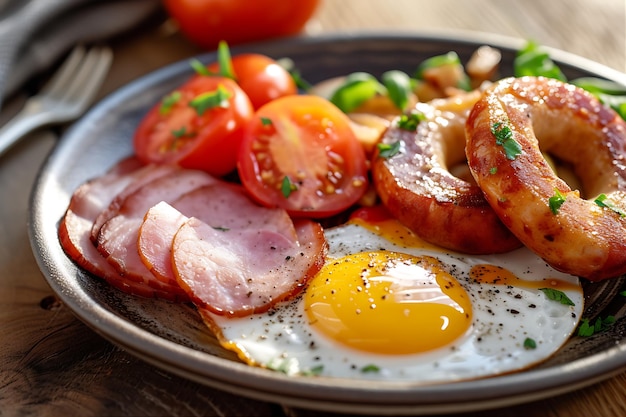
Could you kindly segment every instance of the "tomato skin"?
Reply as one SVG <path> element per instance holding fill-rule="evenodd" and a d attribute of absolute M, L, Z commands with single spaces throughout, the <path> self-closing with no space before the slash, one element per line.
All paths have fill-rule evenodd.
<path fill-rule="evenodd" d="M 263 105 L 277 98 L 287 95 L 298 94 L 298 89 L 295 82 L 289 72 L 282 67 L 273 59 L 265 55 L 248 53 L 232 57 L 232 65 L 236 80 L 239 85 L 249 97 L 255 109 L 259 108 Z M 212 73 L 219 73 L 219 65 L 215 63 L 208 66 L 208 70 Z"/>
<path fill-rule="evenodd" d="M 252 41 L 297 34 L 314 13 L 318 5 L 319 0 L 172 0 L 162 0 L 165 8 L 171 17 L 179 24 L 181 32 L 190 40 L 202 47 L 211 50 L 216 48 L 220 40 L 224 40 L 231 45 Z"/>
<path fill-rule="evenodd" d="M 241 147 L 237 166 L 241 181 L 253 198 L 263 206 L 284 208 L 291 216 L 298 217 L 324 218 L 338 213 L 355 204 L 368 188 L 367 162 L 364 150 L 352 131 L 348 117 L 325 98 L 307 95 L 291 95 L 274 100 L 257 110 L 247 129 Z M 286 195 L 283 188 L 285 177 L 289 178 L 288 184 L 294 185 Z"/>
<path fill-rule="evenodd" d="M 136 155 L 143 163 L 177 164 L 185 168 L 202 170 L 219 177 L 235 170 L 237 157 L 244 131 L 254 112 L 248 97 L 233 80 L 223 77 L 209 76 L 196 76 L 175 90 L 181 94 L 180 98 L 166 114 L 162 114 L 162 102 L 155 104 L 144 117 L 135 132 L 133 144 Z M 221 87 L 229 94 L 227 107 L 216 107 L 205 110 L 202 115 L 198 115 L 195 109 L 188 105 L 191 100 L 201 94 L 215 91 Z M 184 130 L 190 134 L 176 138 L 173 132 Z"/>

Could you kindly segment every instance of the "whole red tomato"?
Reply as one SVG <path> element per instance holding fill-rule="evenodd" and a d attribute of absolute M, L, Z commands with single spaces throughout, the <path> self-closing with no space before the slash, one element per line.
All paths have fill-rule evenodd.
<path fill-rule="evenodd" d="M 191 40 L 201 46 L 208 49 L 215 49 L 220 40 L 224 40 L 231 45 L 245 42 L 295 34 L 299 32 L 318 6 L 319 0 L 163 0 L 163 4 L 170 15 L 179 24 L 181 32 Z"/>

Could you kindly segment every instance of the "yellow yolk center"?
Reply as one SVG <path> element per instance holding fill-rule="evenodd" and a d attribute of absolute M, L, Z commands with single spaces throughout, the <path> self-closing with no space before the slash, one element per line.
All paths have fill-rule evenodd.
<path fill-rule="evenodd" d="M 381 354 L 407 354 L 425 352 L 448 345 L 465 334 L 471 323 L 471 304 L 468 294 L 450 274 L 443 270 L 440 262 L 435 258 L 427 256 L 418 257 L 389 251 L 376 251 L 352 254 L 328 263 L 311 282 L 305 295 L 305 308 L 311 325 L 326 336 L 342 344 L 358 350 Z"/>

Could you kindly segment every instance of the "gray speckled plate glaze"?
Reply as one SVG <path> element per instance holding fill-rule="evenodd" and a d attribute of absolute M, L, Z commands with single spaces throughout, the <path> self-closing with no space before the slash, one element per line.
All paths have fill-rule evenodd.
<path fill-rule="evenodd" d="M 425 414 L 486 409 L 539 399 L 586 386 L 626 369 L 626 343 L 623 335 L 626 323 L 621 290 L 623 279 L 586 286 L 587 309 L 584 316 L 590 318 L 612 314 L 619 319 L 609 331 L 586 338 L 574 337 L 553 357 L 541 365 L 526 371 L 474 381 L 425 386 L 417 382 L 387 382 L 348 380 L 313 377 L 289 377 L 283 374 L 245 365 L 237 360 L 236 355 L 221 348 L 191 306 L 134 297 L 115 290 L 76 267 L 66 256 L 58 243 L 56 227 L 68 204 L 72 192 L 84 181 L 101 174 L 116 162 L 132 152 L 131 139 L 135 126 L 150 106 L 192 74 L 189 64 L 185 61 L 168 66 L 133 82 L 106 98 L 69 129 L 41 169 L 31 198 L 30 238 L 37 261 L 52 288 L 66 305 L 82 320 L 107 339 L 154 365 L 199 382 L 244 396 L 302 407 L 331 411 L 373 414 Z M 498 47 L 503 51 L 502 76 L 510 75 L 513 57 L 524 41 L 481 34 L 456 32 L 452 35 L 436 34 L 375 34 L 371 33 L 291 39 L 233 49 L 233 54 L 245 51 L 261 52 L 276 58 L 291 57 L 305 78 L 311 82 L 356 71 L 366 71 L 378 76 L 387 69 L 400 69 L 411 73 L 424 58 L 455 50 L 465 62 L 478 45 L 487 44 Z M 626 85 L 625 75 L 594 63 L 556 50 L 549 51 L 570 79 L 588 75 L 605 77 Z M 204 62 L 214 61 L 215 55 L 208 54 L 198 57 Z"/>

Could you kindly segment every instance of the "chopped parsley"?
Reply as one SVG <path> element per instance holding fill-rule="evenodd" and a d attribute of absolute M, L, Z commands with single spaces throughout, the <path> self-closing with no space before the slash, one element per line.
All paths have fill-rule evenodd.
<path fill-rule="evenodd" d="M 585 318 L 581 320 L 581 324 L 579 325 L 577 335 L 584 337 L 588 337 L 600 332 L 604 331 L 610 328 L 616 321 L 615 317 L 611 315 L 604 318 L 598 317 L 594 323 L 590 323 L 589 319 Z"/>
<path fill-rule="evenodd" d="M 498 169 L 497 167 L 492 167 L 489 169 L 489 173 L 492 175 L 495 175 L 497 173 Z"/>
<path fill-rule="evenodd" d="M 614 205 L 614 203 L 609 200 L 605 194 L 600 194 L 594 201 L 598 206 L 609 209 L 620 215 L 620 217 L 624 217 L 626 216 L 626 212 Z"/>
<path fill-rule="evenodd" d="M 172 109 L 177 102 L 179 102 L 182 97 L 182 93 L 177 90 L 171 93 L 163 98 L 160 105 L 159 110 L 160 115 L 167 115 Z"/>
<path fill-rule="evenodd" d="M 267 117 L 262 117 L 260 118 L 262 126 L 271 126 L 273 123 L 271 119 Z"/>
<path fill-rule="evenodd" d="M 229 105 L 228 99 L 231 97 L 231 93 L 225 89 L 221 84 L 216 90 L 200 94 L 190 101 L 189 105 L 196 110 L 197 115 L 201 116 L 208 110 L 218 107 L 227 108 Z"/>
<path fill-rule="evenodd" d="M 523 344 L 524 348 L 528 350 L 531 350 L 536 349 L 537 345 L 535 340 L 527 337 L 524 341 Z"/>
<path fill-rule="evenodd" d="M 397 127 L 400 129 L 410 131 L 415 131 L 420 122 L 424 121 L 425 117 L 423 113 L 416 111 L 410 111 L 412 112 L 405 113 L 400 116 L 397 121 Z"/>
<path fill-rule="evenodd" d="M 376 365 L 372 364 L 370 364 L 361 368 L 360 371 L 363 373 L 376 373 L 380 372 L 380 368 Z"/>
<path fill-rule="evenodd" d="M 401 141 L 397 141 L 390 144 L 378 143 L 377 146 L 379 153 L 379 157 L 386 159 L 391 158 L 399 152 L 401 145 Z"/>
<path fill-rule="evenodd" d="M 184 126 L 179 129 L 175 129 L 171 131 L 172 136 L 177 139 L 185 137 L 191 137 L 195 136 L 195 132 L 188 132 L 186 126 Z"/>
<path fill-rule="evenodd" d="M 566 197 L 557 189 L 555 189 L 555 194 L 551 197 L 549 199 L 549 207 L 552 213 L 556 215 L 562 205 L 566 201 Z"/>
<path fill-rule="evenodd" d="M 509 126 L 502 122 L 497 122 L 492 125 L 491 130 L 496 139 L 496 144 L 502 146 L 504 149 L 507 159 L 513 160 L 521 154 L 522 150 L 520 144 L 514 139 L 512 131 Z"/>
<path fill-rule="evenodd" d="M 315 376 L 319 375 L 323 372 L 324 368 L 324 365 L 318 365 L 316 366 L 311 368 L 307 370 L 302 371 L 302 375 L 305 376 Z"/>
<path fill-rule="evenodd" d="M 297 186 L 291 180 L 288 176 L 285 176 L 282 181 L 281 186 L 281 191 L 284 197 L 287 198 L 291 195 L 291 193 L 297 190 Z"/>
<path fill-rule="evenodd" d="M 575 304 L 564 292 L 551 288 L 540 288 L 539 290 L 545 294 L 548 299 L 559 302 L 562 304 L 567 305 L 574 306 Z"/>

